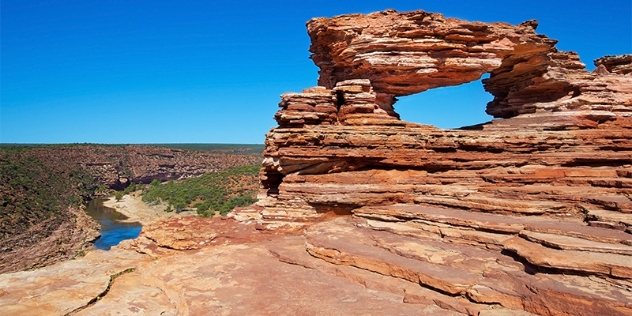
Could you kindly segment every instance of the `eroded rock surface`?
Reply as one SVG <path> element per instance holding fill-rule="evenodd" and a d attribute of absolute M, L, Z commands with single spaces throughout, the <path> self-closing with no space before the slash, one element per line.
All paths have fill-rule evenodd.
<path fill-rule="evenodd" d="M 306 227 L 307 250 L 314 256 L 336 265 L 351 266 L 415 283 L 444 296 L 468 299 L 476 304 L 498 304 L 504 307 L 544 315 L 631 315 L 632 182 L 632 78 L 629 71 L 631 55 L 607 56 L 595 61 L 596 71 L 588 72 L 576 53 L 558 51 L 553 40 L 535 32 L 538 22 L 530 21 L 517 25 L 463 21 L 421 11 L 402 13 L 391 11 L 313 19 L 307 23 L 313 60 L 320 69 L 319 86 L 283 95 L 275 118 L 280 125 L 267 134 L 264 165 L 261 171 L 262 189 L 258 206 L 243 211 L 237 218 L 255 218 L 268 229 Z M 476 80 L 486 73 L 491 75 L 482 82 L 491 99 L 485 110 L 497 120 L 452 131 L 401 121 L 394 107 L 397 97 Z M 346 215 L 349 221 L 312 225 L 329 214 Z M 408 301 L 423 300 L 424 295 L 408 295 Z M 457 310 L 468 314 L 477 308 Z"/>
<path fill-rule="evenodd" d="M 305 250 L 305 237 L 295 234 L 263 233 L 254 229 L 255 223 L 241 224 L 233 220 L 216 218 L 212 219 L 191 219 L 190 228 L 218 233 L 218 238 L 193 250 L 175 250 L 162 247 L 143 235 L 135 241 L 126 241 L 109 252 L 95 251 L 85 257 L 36 270 L 0 275 L 0 304 L 4 315 L 128 315 L 132 314 L 159 315 L 364 315 L 370 314 L 409 315 L 423 314 L 442 315 L 463 315 L 456 310 L 429 302 L 403 303 L 406 287 L 412 294 L 417 286 L 404 281 L 378 276 L 361 269 L 333 266 L 311 256 Z M 169 219 L 155 224 L 154 229 L 176 225 L 180 219 Z M 463 300 L 455 300 L 463 304 L 468 304 Z"/>
<path fill-rule="evenodd" d="M 606 57 L 597 61 L 603 71 L 587 72 L 575 53 L 560 52 L 546 36 L 535 33 L 537 22 L 531 21 L 515 26 L 502 23 L 487 24 L 445 18 L 441 15 L 420 11 L 405 13 L 386 11 L 363 15 L 349 15 L 311 20 L 308 25 L 314 62 L 321 68 L 319 82 L 323 86 L 306 89 L 301 93 L 284 94 L 276 118 L 280 126 L 267 134 L 264 166 L 261 173 L 263 218 L 272 220 L 306 221 L 328 211 L 350 214 L 351 210 L 364 206 L 409 203 L 461 208 L 479 212 L 578 218 L 594 224 L 628 231 L 632 189 L 632 77 L 616 69 L 630 63 L 627 56 Z M 467 72 L 476 73 L 475 79 L 487 71 L 491 74 L 484 84 L 493 95 L 487 111 L 502 119 L 462 129 L 448 130 L 401 121 L 393 107 L 395 96 L 423 91 L 429 88 L 471 81 Z M 474 51 L 487 57 L 468 62 L 453 60 L 450 54 L 467 55 Z M 438 57 L 430 63 L 402 62 L 418 55 Z M 452 82 L 435 82 L 435 76 Z"/>
<path fill-rule="evenodd" d="M 254 164 L 260 161 L 257 155 L 235 154 L 195 151 L 155 146 L 141 145 L 73 145 L 75 146 L 35 147 L 28 153 L 47 163 L 64 165 L 69 163 L 80 166 L 100 183 L 110 188 L 119 190 L 132 183 L 149 183 L 153 180 L 166 181 L 198 176 L 206 173 L 241 165 Z"/>
<path fill-rule="evenodd" d="M 467 218 L 460 226 L 449 226 L 441 223 L 459 218 L 443 209 L 427 210 L 414 205 L 394 205 L 361 211 L 354 217 L 347 216 L 331 218 L 296 232 L 260 230 L 254 221 L 240 222 L 225 218 L 170 218 L 145 227 L 138 239 L 125 241 L 110 251 L 94 251 L 84 257 L 35 270 L 0 275 L 0 303 L 4 315 L 109 315 L 150 314 L 173 315 L 368 315 L 596 315 L 629 315 L 632 311 L 632 296 L 630 282 L 620 276 L 631 272 L 630 261 L 620 259 L 632 246 L 606 242 L 600 256 L 578 260 L 581 255 L 567 252 L 558 257 L 550 247 L 551 256 L 532 257 L 528 254 L 546 242 L 564 244 L 571 237 L 554 233 L 557 222 L 546 218 L 532 227 L 521 226 L 524 219 L 492 215 L 479 222 Z M 210 242 L 199 243 L 197 236 L 179 236 L 180 241 L 199 245 L 190 249 L 175 249 L 168 244 L 170 231 L 185 222 L 190 230 L 216 235 Z M 572 222 L 574 236 L 604 240 L 618 237 L 607 230 L 582 226 L 580 222 Z M 368 219 L 378 214 L 401 218 L 397 221 Z M 573 251 L 580 252 L 597 244 L 584 242 Z M 483 227 L 502 227 L 506 224 L 512 229 L 488 231 Z M 519 238 L 508 232 L 513 229 L 522 229 Z M 149 236 L 163 228 L 166 235 Z M 526 260 L 510 255 L 513 251 L 525 256 Z M 539 242 L 530 242 L 527 235 L 536 236 Z M 604 266 L 618 267 L 610 271 L 602 270 Z M 573 272 L 590 271 L 588 276 Z M 499 240 L 496 246 L 488 240 Z M 578 263 L 581 270 L 572 270 Z"/>
<path fill-rule="evenodd" d="M 38 268 L 64 260 L 68 260 L 80 256 L 93 249 L 93 242 L 100 236 L 98 224 L 81 209 L 69 208 L 66 212 L 69 217 L 57 225 L 52 224 L 50 220 L 38 224 L 19 234 L 2 239 L 2 247 L 0 253 L 0 273 L 5 273 Z"/>

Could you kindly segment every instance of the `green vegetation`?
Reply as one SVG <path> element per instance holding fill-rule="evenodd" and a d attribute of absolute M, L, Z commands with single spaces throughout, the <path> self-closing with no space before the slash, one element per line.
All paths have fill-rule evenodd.
<path fill-rule="evenodd" d="M 132 183 L 126 187 L 123 191 L 116 191 L 115 193 L 115 197 L 119 192 L 121 195 L 121 196 L 129 194 L 135 191 L 140 189 L 143 186 Z"/>
<path fill-rule="evenodd" d="M 137 190 L 138 189 L 136 184 L 132 183 L 128 186 L 127 186 L 123 192 L 125 194 L 129 194 Z"/>
<path fill-rule="evenodd" d="M 103 184 L 99 184 L 95 190 L 95 194 L 101 195 L 107 192 L 107 187 Z"/>
<path fill-rule="evenodd" d="M 120 201 L 123 197 L 125 195 L 127 195 L 135 191 L 140 189 L 141 185 L 136 185 L 138 184 L 131 183 L 130 185 L 126 187 L 123 191 L 116 191 L 112 192 L 113 196 L 115 197 L 116 201 Z M 97 191 L 98 193 L 98 188 Z"/>
<path fill-rule="evenodd" d="M 97 188 L 97 186 L 92 177 L 86 171 L 75 165 L 51 164 L 45 164 L 38 158 L 30 153 L 28 146 L 1 146 L 0 151 L 0 240 L 23 233 L 33 226 L 44 223 L 51 228 L 57 227 L 69 215 L 64 209 L 72 206 L 79 207 L 83 202 L 83 198 L 92 195 Z M 31 236 L 30 240 L 34 241 L 47 236 L 51 231 L 42 230 L 35 236 Z"/>
<path fill-rule="evenodd" d="M 115 199 L 116 201 L 120 201 L 123 197 L 124 196 L 124 192 L 122 191 L 117 191 L 114 193 Z"/>
<path fill-rule="evenodd" d="M 163 177 L 165 168 L 175 168 L 179 162 L 201 168 L 225 168 L 259 161 L 263 146 L 237 145 L 194 145 L 192 149 L 209 151 L 202 153 L 177 149 L 173 146 L 169 149 L 132 145 L 60 144 L 0 144 L 0 257 L 5 258 L 13 257 L 22 260 L 19 255 L 10 255 L 13 251 L 29 253 L 30 247 L 39 243 L 64 227 L 72 227 L 78 224 L 74 210 L 97 195 L 109 194 L 113 189 L 122 190 L 114 193 L 115 198 L 122 199 L 124 195 L 144 190 L 146 200 L 164 201 L 168 204 L 167 212 L 196 208 L 201 215 L 210 216 L 218 212 L 224 214 L 234 207 L 253 203 L 258 186 L 257 175 L 259 166 L 236 168 L 206 175 L 201 178 L 162 184 L 155 180 L 152 185 L 127 183 L 121 184 L 117 179 L 125 178 L 129 181 L 144 181 L 149 177 Z M 33 260 L 78 257 L 84 255 L 83 248 L 65 248 L 66 243 L 77 242 L 72 238 L 58 236 L 59 247 L 52 247 Z M 132 171 L 136 166 L 140 166 L 141 176 Z"/>
<path fill-rule="evenodd" d="M 257 202 L 255 198 L 258 185 L 258 173 L 261 165 L 248 165 L 206 174 L 197 178 L 191 178 L 176 182 L 172 181 L 162 184 L 155 180 L 144 190 L 142 197 L 145 202 L 151 203 L 164 202 L 168 203 L 167 211 L 174 210 L 178 212 L 190 207 L 196 208 L 198 214 L 205 216 L 212 216 L 216 211 L 223 215 L 238 206 L 245 206 Z"/>

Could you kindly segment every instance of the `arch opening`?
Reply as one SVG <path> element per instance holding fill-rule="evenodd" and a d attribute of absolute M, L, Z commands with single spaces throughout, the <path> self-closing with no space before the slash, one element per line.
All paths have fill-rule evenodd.
<path fill-rule="evenodd" d="M 485 123 L 490 121 L 494 118 L 485 112 L 487 104 L 494 97 L 483 89 L 482 79 L 489 78 L 489 74 L 485 74 L 481 79 L 456 86 L 443 87 L 430 89 L 423 92 L 403 97 L 399 97 L 394 106 L 401 119 L 405 121 L 432 125 L 440 128 L 453 129 Z"/>

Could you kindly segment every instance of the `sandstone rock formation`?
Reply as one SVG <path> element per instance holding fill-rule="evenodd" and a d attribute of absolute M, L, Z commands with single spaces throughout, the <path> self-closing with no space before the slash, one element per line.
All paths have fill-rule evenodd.
<path fill-rule="evenodd" d="M 0 250 L 0 273 L 4 273 L 38 268 L 53 264 L 60 261 L 72 259 L 81 255 L 93 249 L 93 242 L 100 236 L 98 223 L 88 216 L 83 209 L 69 208 L 62 211 L 64 216 L 57 222 L 47 219 L 23 231 L 0 239 L 2 246 Z"/>
<path fill-rule="evenodd" d="M 312 226 L 306 229 L 307 249 L 311 254 L 334 264 L 351 266 L 414 282 L 448 296 L 465 298 L 477 304 L 494 304 L 544 315 L 632 314 L 632 141 L 632 83 L 630 55 L 605 57 L 595 61 L 596 71 L 588 72 L 576 53 L 556 50 L 556 41 L 536 33 L 536 20 L 517 24 L 469 22 L 420 11 L 405 13 L 387 11 L 363 15 L 359 14 L 313 19 L 307 23 L 313 60 L 320 69 L 319 86 L 283 95 L 275 118 L 280 125 L 267 134 L 264 165 L 261 171 L 262 190 L 257 208 L 238 214 L 237 218 L 256 218 L 270 229 L 282 227 L 300 227 L 322 220 L 325 213 L 352 215 L 351 219 Z M 491 95 L 486 112 L 498 119 L 484 124 L 451 130 L 401 121 L 393 106 L 397 97 L 476 80 L 486 73 L 490 75 L 482 84 Z"/>

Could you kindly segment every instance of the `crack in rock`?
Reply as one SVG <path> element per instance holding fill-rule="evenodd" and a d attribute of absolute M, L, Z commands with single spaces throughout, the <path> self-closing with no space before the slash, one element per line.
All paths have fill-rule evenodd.
<path fill-rule="evenodd" d="M 97 296 L 92 299 L 85 305 L 81 306 L 66 314 L 64 316 L 74 315 L 80 311 L 93 305 L 107 295 L 107 294 L 111 288 L 111 287 L 114 282 L 114 280 L 122 275 L 133 272 L 137 269 L 135 268 L 128 268 L 112 275 L 110 275 L 110 279 L 107 286 L 106 287 L 103 292 L 99 293 Z"/>

